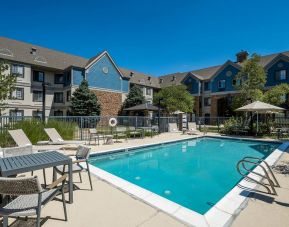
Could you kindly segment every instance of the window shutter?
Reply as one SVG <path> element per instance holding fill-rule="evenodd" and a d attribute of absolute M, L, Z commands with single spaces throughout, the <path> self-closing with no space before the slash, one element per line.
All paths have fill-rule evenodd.
<path fill-rule="evenodd" d="M 276 71 L 275 74 L 275 81 L 279 81 L 279 71 Z"/>

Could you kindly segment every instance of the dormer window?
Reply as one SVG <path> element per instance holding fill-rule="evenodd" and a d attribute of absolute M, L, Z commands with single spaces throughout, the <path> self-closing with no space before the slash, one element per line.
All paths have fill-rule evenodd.
<path fill-rule="evenodd" d="M 30 54 L 31 53 L 33 55 L 35 55 L 37 50 L 36 48 L 32 47 L 31 50 Z"/>
<path fill-rule="evenodd" d="M 176 80 L 176 76 L 173 76 L 172 81 L 175 81 Z"/>
<path fill-rule="evenodd" d="M 163 83 L 163 79 L 160 79 L 159 82 L 161 85 Z"/>
<path fill-rule="evenodd" d="M 151 77 L 149 75 L 148 80 L 151 81 Z"/>
<path fill-rule="evenodd" d="M 134 72 L 130 72 L 130 77 L 133 77 L 134 76 Z"/>

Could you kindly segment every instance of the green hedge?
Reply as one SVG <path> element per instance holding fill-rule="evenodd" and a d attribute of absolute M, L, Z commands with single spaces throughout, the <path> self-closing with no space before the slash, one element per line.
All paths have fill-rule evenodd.
<path fill-rule="evenodd" d="M 66 122 L 54 120 L 50 120 L 46 123 L 40 122 L 42 121 L 31 119 L 33 120 L 26 120 L 17 122 L 10 127 L 12 129 L 22 129 L 32 143 L 32 144 L 36 144 L 39 141 L 48 140 L 49 138 L 46 133 L 45 134 L 44 128 L 55 128 L 59 133 L 62 137 L 62 138 L 66 140 L 70 140 L 74 139 L 74 133 L 76 129 L 77 131 L 77 124 L 72 122 Z M 2 147 L 6 147 L 15 145 L 15 143 L 9 134 L 6 130 L 2 130 L 4 131 L 0 134 L 0 146 Z"/>

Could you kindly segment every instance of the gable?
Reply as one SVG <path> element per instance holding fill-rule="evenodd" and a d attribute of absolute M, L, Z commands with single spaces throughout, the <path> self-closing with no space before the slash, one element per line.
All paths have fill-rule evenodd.
<path fill-rule="evenodd" d="M 217 75 L 215 75 L 211 81 L 211 84 L 212 92 L 217 92 L 222 91 L 219 89 L 218 88 L 218 81 L 223 80 L 225 80 L 225 89 L 222 90 L 223 91 L 234 91 L 235 89 L 233 85 L 233 81 L 240 70 L 236 68 L 236 67 L 230 64 L 229 64 L 221 70 L 220 70 Z"/>
<path fill-rule="evenodd" d="M 195 94 L 199 94 L 199 92 L 200 80 L 194 76 L 194 75 L 190 73 L 190 74 L 187 75 L 182 81 L 182 83 L 186 85 L 188 89 L 188 91 L 192 94 L 197 95 Z"/>
<path fill-rule="evenodd" d="M 104 53 L 100 58 L 93 62 L 92 63 L 85 71 L 85 76 L 88 82 L 90 87 L 102 90 L 107 90 L 119 92 L 128 92 L 128 80 L 124 78 L 120 72 L 107 53 Z"/>
<path fill-rule="evenodd" d="M 267 79 L 265 87 L 266 86 L 273 86 L 278 85 L 282 83 L 289 83 L 289 61 L 286 60 L 282 58 L 278 59 L 280 60 L 273 62 L 275 63 L 271 65 L 270 68 L 267 69 Z M 281 70 L 285 70 L 287 71 L 287 75 L 286 80 L 277 80 L 276 77 L 276 73 Z"/>

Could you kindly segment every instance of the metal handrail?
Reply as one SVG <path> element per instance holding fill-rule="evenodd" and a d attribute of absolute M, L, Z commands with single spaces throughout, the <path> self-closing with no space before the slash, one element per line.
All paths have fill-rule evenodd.
<path fill-rule="evenodd" d="M 251 159 L 258 160 L 259 165 L 260 164 L 263 164 L 264 163 L 272 178 L 273 178 L 273 182 L 275 187 L 280 187 L 280 185 L 275 176 L 271 168 L 267 162 L 263 159 L 257 157 L 247 156 L 243 158 L 244 160 Z"/>
<path fill-rule="evenodd" d="M 245 157 L 237 163 L 237 170 L 241 176 L 242 175 L 245 178 L 247 178 L 252 181 L 262 186 L 267 190 L 268 194 L 278 195 L 275 189 L 275 187 L 280 187 L 279 183 L 278 182 L 268 164 L 268 163 L 261 159 L 253 157 Z M 242 173 L 241 168 L 240 170 L 241 165 L 248 173 L 251 173 L 266 179 L 268 182 L 270 186 L 270 188 L 264 183 L 256 180 L 254 178 L 250 177 L 246 174 Z M 247 168 L 245 164 L 246 163 L 254 164 L 257 168 L 258 165 L 262 169 L 265 175 L 265 176 L 252 170 Z M 269 170 L 274 180 L 274 182 L 269 176 L 269 175 L 264 166 L 260 165 L 265 162 L 266 168 L 267 166 Z M 258 160 L 257 162 L 255 161 L 247 160 L 249 159 L 253 159 Z"/>

